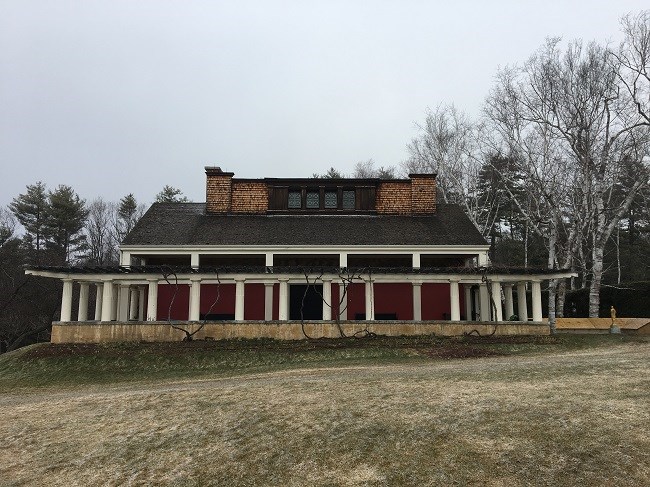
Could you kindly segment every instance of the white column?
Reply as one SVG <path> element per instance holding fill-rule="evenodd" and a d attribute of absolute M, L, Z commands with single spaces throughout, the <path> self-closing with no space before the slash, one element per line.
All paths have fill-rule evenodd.
<path fill-rule="evenodd" d="M 138 291 L 136 287 L 132 287 L 128 289 L 130 294 L 129 307 L 129 320 L 137 320 L 138 314 Z"/>
<path fill-rule="evenodd" d="M 110 309 L 111 309 L 110 320 L 114 321 L 117 320 L 118 314 L 118 305 L 119 291 L 119 287 L 117 283 L 112 283 L 113 290 L 112 291 L 112 301 Z"/>
<path fill-rule="evenodd" d="M 70 322 L 71 320 L 72 292 L 73 294 L 73 281 L 70 279 L 63 279 L 63 286 L 61 306 L 61 311 L 60 322 Z"/>
<path fill-rule="evenodd" d="M 147 321 L 157 321 L 157 305 L 158 283 L 158 279 L 155 280 L 148 280 L 147 319 L 146 317 Z"/>
<path fill-rule="evenodd" d="M 102 318 L 103 293 L 103 287 L 104 287 L 103 283 L 95 282 L 96 289 L 95 308 L 94 321 L 100 321 Z"/>
<path fill-rule="evenodd" d="M 131 256 L 130 252 L 126 251 L 120 251 L 120 266 L 125 266 L 129 267 L 131 263 Z"/>
<path fill-rule="evenodd" d="M 505 315 L 504 319 L 509 320 L 511 316 L 513 316 L 514 312 L 513 303 L 513 296 L 512 289 L 513 285 L 511 283 L 503 284 L 504 295 L 505 299 Z"/>
<path fill-rule="evenodd" d="M 101 321 L 111 321 L 113 317 L 112 315 L 114 298 L 114 287 L 112 281 L 108 280 L 103 283 L 102 303 L 101 308 Z"/>
<path fill-rule="evenodd" d="M 422 283 L 417 281 L 412 282 L 413 304 L 413 321 L 422 321 L 422 304 L 421 293 Z"/>
<path fill-rule="evenodd" d="M 190 288 L 189 307 L 188 313 L 189 321 L 200 321 L 200 287 L 201 283 L 200 278 L 194 277 L 191 280 Z"/>
<path fill-rule="evenodd" d="M 459 282 L 455 280 L 450 280 L 450 290 L 451 312 L 451 321 L 460 321 L 460 311 L 459 288 Z"/>
<path fill-rule="evenodd" d="M 348 264 L 348 254 L 346 253 L 340 253 L 339 256 L 339 267 L 343 268 L 347 268 Z"/>
<path fill-rule="evenodd" d="M 474 306 L 474 319 L 480 321 L 480 286 L 472 289 L 473 298 Z"/>
<path fill-rule="evenodd" d="M 478 263 L 479 267 L 484 267 L 488 265 L 488 253 L 486 252 L 482 252 L 478 254 Z"/>
<path fill-rule="evenodd" d="M 347 294 L 346 290 L 345 283 L 339 283 L 339 319 L 344 321 L 348 319 L 347 308 Z"/>
<path fill-rule="evenodd" d="M 528 321 L 527 301 L 526 292 L 526 282 L 518 282 L 517 285 L 518 309 L 518 317 L 520 321 Z"/>
<path fill-rule="evenodd" d="M 190 255 L 190 259 L 191 267 L 194 269 L 198 269 L 199 267 L 199 253 L 197 252 L 192 252 Z"/>
<path fill-rule="evenodd" d="M 466 321 L 472 321 L 472 289 L 470 284 L 464 284 L 464 297 L 465 311 Z"/>
<path fill-rule="evenodd" d="M 480 321 L 485 322 L 490 321 L 490 310 L 489 295 L 487 285 L 485 282 L 482 282 L 479 287 L 480 311 Z"/>
<path fill-rule="evenodd" d="M 140 322 L 144 321 L 144 308 L 145 294 L 145 290 L 144 286 L 139 286 L 138 289 L 138 314 L 137 318 Z"/>
<path fill-rule="evenodd" d="M 265 266 L 268 267 L 273 267 L 273 253 L 269 252 L 268 252 L 266 253 L 265 254 Z"/>
<path fill-rule="evenodd" d="M 541 322 L 543 317 L 542 316 L 541 285 L 541 281 L 532 281 L 531 285 L 532 297 L 532 318 L 534 322 Z"/>
<path fill-rule="evenodd" d="M 412 256 L 412 267 L 415 269 L 419 269 L 421 266 L 421 254 L 419 253 L 413 253 Z"/>
<path fill-rule="evenodd" d="M 288 279 L 280 279 L 279 290 L 279 320 L 284 321 L 288 321 L 288 301 L 289 297 L 288 294 Z"/>
<path fill-rule="evenodd" d="M 332 295 L 331 288 L 332 284 L 331 280 L 323 279 L 323 292 L 322 319 L 328 321 L 332 319 Z"/>
<path fill-rule="evenodd" d="M 118 302 L 118 320 L 122 322 L 128 321 L 129 303 L 129 284 L 119 283 Z"/>
<path fill-rule="evenodd" d="M 494 321 L 499 322 L 503 321 L 503 315 L 501 297 L 501 282 L 493 279 L 491 288 L 492 294 L 492 298 L 494 302 L 495 307 L 496 315 L 492 317 Z"/>
<path fill-rule="evenodd" d="M 245 299 L 245 280 L 241 279 L 236 280 L 235 307 L 235 321 L 243 321 L 244 317 L 245 305 L 244 307 Z"/>
<path fill-rule="evenodd" d="M 374 310 L 373 287 L 373 283 L 370 279 L 365 282 L 365 312 L 366 320 L 374 320 Z"/>
<path fill-rule="evenodd" d="M 77 321 L 88 321 L 88 308 L 89 286 L 89 282 L 80 282 L 79 302 L 78 307 L 78 312 Z"/>
<path fill-rule="evenodd" d="M 264 317 L 265 321 L 271 321 L 273 318 L 273 293 L 274 283 L 265 283 L 265 313 Z"/>

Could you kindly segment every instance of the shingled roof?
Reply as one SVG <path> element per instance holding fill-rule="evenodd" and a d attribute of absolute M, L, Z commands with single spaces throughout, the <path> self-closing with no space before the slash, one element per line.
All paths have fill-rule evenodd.
<path fill-rule="evenodd" d="M 427 216 L 349 215 L 222 215 L 206 214 L 204 203 L 154 203 L 124 240 L 122 245 L 163 245 L 167 246 L 184 245 L 303 245 L 342 246 L 365 245 L 487 245 L 485 240 L 458 205 L 438 205 L 436 214 Z"/>

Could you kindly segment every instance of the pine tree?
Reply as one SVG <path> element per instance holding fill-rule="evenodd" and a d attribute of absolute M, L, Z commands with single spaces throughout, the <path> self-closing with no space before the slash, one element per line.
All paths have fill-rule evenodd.
<path fill-rule="evenodd" d="M 189 201 L 187 197 L 183 195 L 181 190 L 172 186 L 165 185 L 161 192 L 156 195 L 155 201 L 161 203 L 183 203 Z"/>
<path fill-rule="evenodd" d="M 48 199 L 45 185 L 40 181 L 33 185 L 28 185 L 26 193 L 20 195 L 13 200 L 9 207 L 17 219 L 25 229 L 27 241 L 34 242 L 37 253 L 42 249 L 44 237 L 45 215 L 48 204 Z"/>
<path fill-rule="evenodd" d="M 144 212 L 144 206 L 137 203 L 137 201 L 132 193 L 131 193 L 121 198 L 117 206 L 117 210 L 115 222 L 115 229 L 116 245 L 118 245 L 133 228 L 137 222 L 142 216 Z M 187 201 L 187 198 L 182 198 L 177 201 Z"/>
<path fill-rule="evenodd" d="M 70 186 L 60 185 L 56 190 L 48 192 L 48 204 L 45 214 L 45 235 L 47 239 L 47 244 L 63 262 L 69 263 L 76 252 L 84 250 L 87 242 L 83 231 L 88 212 L 85 206 L 85 201 L 81 199 Z"/>

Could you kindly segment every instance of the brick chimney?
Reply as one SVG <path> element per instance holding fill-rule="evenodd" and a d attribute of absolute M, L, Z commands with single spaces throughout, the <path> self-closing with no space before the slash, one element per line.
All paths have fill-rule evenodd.
<path fill-rule="evenodd" d="M 412 214 L 417 215 L 434 214 L 436 211 L 436 174 L 408 174 L 411 181 L 411 190 Z"/>
<path fill-rule="evenodd" d="M 209 213 L 227 213 L 231 211 L 232 189 L 232 179 L 235 173 L 229 172 L 225 172 L 219 167 L 215 167 L 205 166 L 206 178 L 206 211 Z"/>

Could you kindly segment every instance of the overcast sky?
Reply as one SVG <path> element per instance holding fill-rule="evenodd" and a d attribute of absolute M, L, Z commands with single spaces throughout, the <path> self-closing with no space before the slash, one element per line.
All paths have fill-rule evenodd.
<path fill-rule="evenodd" d="M 620 15 L 641 10 L 647 2 L 622 0 L 558 1 L 317 1 L 118 1 L 58 1 L 0 0 L 0 205 L 6 205 L 29 184 L 41 180 L 51 188 L 67 183 L 88 200 L 101 196 L 111 201 L 131 192 L 148 205 L 165 183 L 178 187 L 194 201 L 204 201 L 204 165 L 218 165 L 240 177 L 305 177 L 333 166 L 348 172 L 357 161 L 373 158 L 378 165 L 396 165 L 406 158 L 406 144 L 416 133 L 415 123 L 423 120 L 427 108 L 446 102 L 477 115 L 499 67 L 523 61 L 550 35 L 618 43 Z"/>

